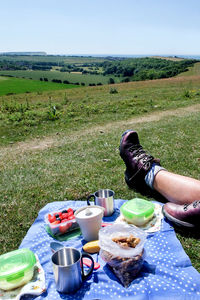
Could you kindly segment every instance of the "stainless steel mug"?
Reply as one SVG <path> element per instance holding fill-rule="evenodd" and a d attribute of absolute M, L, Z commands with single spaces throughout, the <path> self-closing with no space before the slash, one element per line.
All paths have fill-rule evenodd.
<path fill-rule="evenodd" d="M 90 195 L 87 199 L 87 204 L 90 205 L 89 199 L 94 198 L 94 203 L 99 206 L 104 207 L 104 216 L 110 216 L 113 214 L 114 210 L 114 193 L 112 190 L 106 189 L 102 189 L 98 191 L 97 191 L 93 194 Z"/>
<path fill-rule="evenodd" d="M 82 281 L 88 278 L 92 272 L 94 268 L 94 262 L 91 256 L 85 253 L 81 255 L 81 252 L 74 248 L 65 247 L 55 252 L 52 256 L 52 260 L 54 276 L 55 278 L 56 288 L 59 292 L 66 293 L 72 293 L 79 289 L 81 285 Z M 89 258 L 92 262 L 91 266 L 85 275 L 83 268 L 83 260 L 82 262 L 83 257 Z"/>

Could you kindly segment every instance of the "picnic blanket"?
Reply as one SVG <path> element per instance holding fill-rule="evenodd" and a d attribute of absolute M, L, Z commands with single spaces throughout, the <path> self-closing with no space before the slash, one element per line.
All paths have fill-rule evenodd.
<path fill-rule="evenodd" d="M 24 248 L 29 248 L 38 255 L 41 264 L 45 272 L 46 286 L 46 292 L 36 298 L 37 300 L 48 299 L 54 300 L 61 299 L 100 299 L 104 300 L 113 299 L 128 299 L 143 300 L 150 299 L 154 300 L 159 299 L 182 299 L 191 299 L 193 300 L 200 299 L 200 275 L 192 266 L 189 258 L 184 251 L 179 241 L 176 237 L 173 227 L 163 219 L 162 222 L 161 230 L 157 232 L 148 234 L 147 240 L 145 245 L 146 255 L 143 267 L 141 271 L 137 277 L 128 288 L 124 288 L 107 265 L 97 254 L 93 254 L 93 259 L 99 262 L 101 266 L 99 269 L 94 271 L 92 275 L 87 281 L 83 282 L 82 287 L 74 294 L 69 295 L 60 293 L 56 291 L 52 266 L 51 263 L 51 251 L 49 245 L 54 239 L 49 235 L 45 229 L 44 216 L 51 211 L 60 210 L 69 207 L 78 208 L 87 204 L 83 201 L 63 201 L 61 202 L 55 202 L 47 204 L 39 213 L 37 218 L 27 233 L 20 246 Z M 62 242 L 64 246 L 74 247 L 81 250 L 83 244 L 83 240 L 81 234 L 69 240 Z M 104 222 L 113 222 L 119 215 L 119 208 L 126 200 L 119 199 L 115 201 L 115 213 L 110 217 L 104 217 Z M 28 296 L 21 299 L 33 299 Z"/>

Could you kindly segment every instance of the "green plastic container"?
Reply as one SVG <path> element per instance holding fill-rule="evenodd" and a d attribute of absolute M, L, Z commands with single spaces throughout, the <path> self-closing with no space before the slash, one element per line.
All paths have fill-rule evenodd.
<path fill-rule="evenodd" d="M 16 288 L 25 284 L 31 280 L 33 276 L 34 268 L 34 266 L 36 262 L 36 258 L 33 252 L 28 249 L 23 248 L 25 249 L 20 249 L 10 252 L 7 253 L 0 256 L 0 288 L 4 290 L 10 290 Z"/>
<path fill-rule="evenodd" d="M 154 207 L 155 207 L 153 203 L 149 201 L 143 199 L 137 198 L 135 198 L 126 202 L 121 206 L 120 210 L 125 219 L 128 223 L 131 223 L 137 226 L 141 226 L 148 222 L 153 216 L 154 214 Z"/>

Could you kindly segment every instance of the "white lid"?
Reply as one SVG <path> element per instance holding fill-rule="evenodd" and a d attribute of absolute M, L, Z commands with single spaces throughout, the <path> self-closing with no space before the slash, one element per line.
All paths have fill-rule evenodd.
<path fill-rule="evenodd" d="M 76 214 L 76 217 L 79 218 L 83 219 L 87 219 L 97 216 L 102 213 L 102 209 L 98 207 L 93 206 L 91 207 L 87 206 L 89 207 L 86 207 Z"/>

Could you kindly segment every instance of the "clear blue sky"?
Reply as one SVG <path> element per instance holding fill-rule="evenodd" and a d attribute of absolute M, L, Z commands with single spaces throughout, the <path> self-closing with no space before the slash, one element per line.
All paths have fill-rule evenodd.
<path fill-rule="evenodd" d="M 200 0 L 194 0 L 103 0 L 2 0 L 0 7 L 0 52 L 15 51 L 45 51 L 50 54 L 169 54 L 187 54 L 200 55 Z"/>

